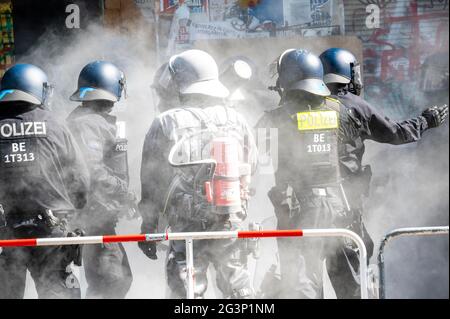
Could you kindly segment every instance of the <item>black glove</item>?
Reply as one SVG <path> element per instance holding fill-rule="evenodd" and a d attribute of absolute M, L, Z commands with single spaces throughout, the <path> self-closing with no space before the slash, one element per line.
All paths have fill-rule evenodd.
<path fill-rule="evenodd" d="M 447 118 L 448 116 L 448 105 L 444 104 L 446 105 L 438 106 L 434 106 L 427 109 L 422 113 L 422 115 L 426 120 L 428 124 L 429 128 L 435 128 L 443 124 Z"/>
<path fill-rule="evenodd" d="M 138 245 L 139 247 L 147 257 L 153 260 L 157 260 L 157 256 L 156 251 L 157 251 L 156 246 L 156 242 L 148 242 L 144 241 L 146 242 L 138 242 Z"/>
<path fill-rule="evenodd" d="M 83 245 L 68 245 L 63 248 L 67 251 L 69 264 L 73 261 L 74 265 L 78 266 L 82 266 L 82 255 Z M 80 229 L 77 229 L 72 232 L 67 232 L 67 237 L 81 237 L 85 236 L 85 231 L 84 231 Z"/>

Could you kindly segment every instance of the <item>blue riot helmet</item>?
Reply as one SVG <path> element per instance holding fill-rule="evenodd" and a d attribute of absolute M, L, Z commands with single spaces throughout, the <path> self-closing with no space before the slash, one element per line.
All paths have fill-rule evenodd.
<path fill-rule="evenodd" d="M 363 84 L 360 65 L 355 56 L 347 50 L 339 48 L 330 48 L 322 53 L 320 56 L 324 69 L 324 81 L 328 84 L 341 84 L 349 91 L 359 96 L 363 87 Z"/>
<path fill-rule="evenodd" d="M 24 102 L 36 105 L 47 105 L 52 94 L 53 89 L 51 85 L 49 84 L 47 76 L 43 70 L 36 66 L 29 64 L 16 64 L 6 71 L 1 81 L 0 88 L 0 103 L 11 102 Z"/>
<path fill-rule="evenodd" d="M 113 102 L 118 102 L 121 98 L 123 93 L 126 92 L 126 82 L 124 73 L 113 64 L 105 61 L 94 61 L 85 66 L 80 73 L 78 80 L 78 89 L 69 99 L 73 101 L 97 101 L 101 100 Z"/>
<path fill-rule="evenodd" d="M 283 92 L 298 90 L 303 91 L 320 96 L 329 96 L 330 92 L 323 80 L 324 73 L 322 64 L 319 58 L 306 50 L 298 49 L 288 49 L 279 58 L 277 64 L 277 74 L 278 72 L 277 88 Z"/>

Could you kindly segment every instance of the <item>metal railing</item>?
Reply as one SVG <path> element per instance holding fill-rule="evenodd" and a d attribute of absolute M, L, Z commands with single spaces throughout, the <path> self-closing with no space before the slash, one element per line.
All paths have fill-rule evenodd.
<path fill-rule="evenodd" d="M 198 232 L 171 233 L 128 235 L 72 237 L 58 238 L 13 239 L 9 240 L 0 240 L 0 247 L 46 246 L 97 244 L 107 243 L 157 241 L 178 240 L 184 240 L 186 244 L 187 298 L 192 300 L 195 296 L 194 291 L 194 265 L 193 240 L 231 239 L 260 238 L 293 237 L 339 237 L 351 239 L 358 247 L 360 254 L 360 273 L 361 295 L 361 299 L 368 299 L 367 257 L 367 251 L 363 241 L 357 234 L 347 229 L 309 229 L 299 230 L 269 230 L 247 231 Z"/>
<path fill-rule="evenodd" d="M 380 299 L 385 299 L 386 295 L 385 280 L 385 272 L 384 253 L 387 243 L 396 238 L 408 236 L 421 236 L 440 235 L 449 233 L 449 226 L 443 226 L 439 227 L 425 227 L 403 228 L 393 230 L 384 236 L 380 243 L 378 255 L 377 260 L 378 260 L 379 276 L 379 293 Z"/>

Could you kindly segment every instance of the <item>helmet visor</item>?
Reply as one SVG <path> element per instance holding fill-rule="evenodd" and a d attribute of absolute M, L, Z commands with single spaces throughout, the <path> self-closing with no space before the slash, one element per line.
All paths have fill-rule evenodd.
<path fill-rule="evenodd" d="M 329 74 L 324 75 L 324 81 L 326 84 L 331 83 L 337 83 L 346 84 L 350 83 L 351 80 L 348 78 L 341 75 L 336 74 L 332 73 L 327 73 Z"/>
<path fill-rule="evenodd" d="M 316 95 L 323 96 L 327 96 L 332 95 L 330 91 L 322 80 L 318 79 L 305 79 L 307 80 L 302 80 L 294 83 L 285 89 L 288 90 L 300 90 L 308 92 Z"/>
<path fill-rule="evenodd" d="M 42 103 L 38 98 L 26 92 L 20 90 L 12 89 L 6 89 L 0 91 L 0 103 L 5 102 L 11 102 L 18 101 L 27 102 L 32 104 L 39 105 Z"/>
<path fill-rule="evenodd" d="M 210 79 L 212 80 L 207 80 L 193 83 L 181 89 L 180 92 L 182 94 L 201 94 L 209 96 L 221 98 L 225 98 L 229 96 L 229 91 L 219 80 L 215 79 Z"/>
<path fill-rule="evenodd" d="M 75 101 L 85 101 L 106 100 L 116 102 L 119 100 L 117 96 L 108 91 L 100 89 L 88 87 L 80 87 L 70 98 L 70 100 Z"/>

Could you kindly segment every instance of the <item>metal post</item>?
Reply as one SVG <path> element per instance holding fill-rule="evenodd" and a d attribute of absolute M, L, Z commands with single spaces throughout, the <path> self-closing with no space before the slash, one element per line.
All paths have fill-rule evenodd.
<path fill-rule="evenodd" d="M 194 276 L 195 272 L 194 265 L 193 242 L 193 238 L 188 238 L 185 240 L 186 250 L 186 267 L 187 279 L 186 277 L 187 283 L 187 299 L 194 299 L 195 297 L 195 287 Z"/>
<path fill-rule="evenodd" d="M 443 227 L 424 227 L 408 228 L 404 228 L 396 229 L 392 231 L 385 235 L 381 241 L 377 258 L 378 259 L 379 277 L 379 284 L 380 294 L 379 292 L 380 299 L 386 299 L 385 284 L 385 276 L 384 255 L 384 251 L 386 246 L 388 242 L 395 238 L 409 236 L 423 236 L 449 234 L 449 229 L 448 225 Z"/>

